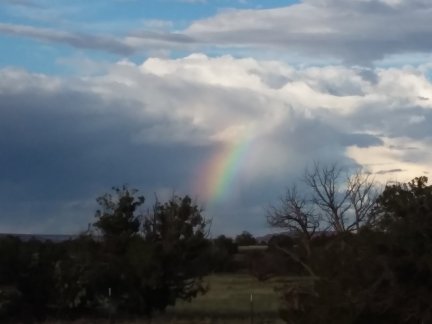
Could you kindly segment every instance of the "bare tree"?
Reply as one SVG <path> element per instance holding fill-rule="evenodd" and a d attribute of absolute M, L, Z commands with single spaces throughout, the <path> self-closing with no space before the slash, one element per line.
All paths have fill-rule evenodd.
<path fill-rule="evenodd" d="M 346 175 L 341 167 L 335 164 L 329 165 L 320 165 L 316 161 L 311 169 L 306 169 L 303 179 L 306 189 L 304 193 L 300 195 L 295 185 L 288 189 L 278 205 L 270 207 L 267 212 L 267 221 L 273 227 L 282 228 L 302 236 L 309 241 L 317 231 L 330 231 L 338 233 L 353 231 L 358 231 L 363 225 L 372 225 L 374 219 L 372 211 L 375 204 L 378 192 L 369 174 L 364 173 L 358 170 L 351 175 Z"/>
<path fill-rule="evenodd" d="M 273 227 L 285 229 L 300 239 L 307 255 L 310 255 L 310 245 L 309 243 L 311 239 L 320 225 L 320 216 L 316 213 L 315 208 L 309 204 L 305 198 L 300 196 L 298 192 L 297 188 L 294 184 L 291 188 L 287 189 L 285 196 L 281 198 L 278 206 L 273 205 L 268 208 L 267 215 L 267 223 Z"/>
<path fill-rule="evenodd" d="M 377 199 L 379 195 L 379 191 L 370 175 L 371 174 L 362 173 L 358 170 L 348 178 L 348 189 L 350 193 L 349 197 L 352 208 L 354 214 L 354 218 L 351 223 L 346 229 L 350 231 L 354 230 L 358 231 L 363 226 L 373 226 L 376 220 L 372 209 L 375 207 Z"/>
<path fill-rule="evenodd" d="M 295 235 L 299 244 L 297 248 L 302 246 L 303 250 L 294 250 L 276 246 L 280 251 L 302 266 L 312 278 L 318 278 L 309 264 L 312 248 L 311 244 L 313 237 L 320 233 L 343 233 L 357 231 L 363 226 L 372 225 L 374 220 L 372 211 L 378 196 L 378 192 L 370 175 L 359 170 L 350 175 L 346 174 L 342 168 L 335 164 L 329 165 L 321 165 L 315 162 L 312 168 L 306 170 L 302 179 L 306 186 L 305 191 L 300 194 L 295 184 L 286 190 L 285 195 L 280 199 L 278 204 L 270 206 L 267 211 L 267 223 L 273 227 L 284 229 Z"/>
<path fill-rule="evenodd" d="M 364 225 L 368 225 L 372 223 L 373 217 L 371 211 L 376 202 L 378 192 L 369 174 L 356 170 L 351 176 L 344 173 L 342 168 L 335 164 L 323 166 L 315 162 L 313 168 L 306 170 L 304 177 L 304 181 L 311 191 L 311 196 L 310 200 L 320 211 L 321 217 L 328 224 L 321 224 L 323 230 L 330 230 L 338 233 L 358 230 Z"/>

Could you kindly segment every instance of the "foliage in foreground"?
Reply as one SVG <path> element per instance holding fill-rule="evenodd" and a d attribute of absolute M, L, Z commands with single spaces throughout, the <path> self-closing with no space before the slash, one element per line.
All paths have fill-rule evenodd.
<path fill-rule="evenodd" d="M 340 211 L 346 211 L 340 201 L 349 195 L 341 196 L 332 173 L 326 172 L 331 169 L 321 169 L 324 173 L 311 175 L 319 182 L 311 182 L 324 194 L 309 205 L 310 201 L 299 200 L 290 191 L 283 209 L 274 209 L 271 220 L 280 222 L 285 221 L 290 228 L 298 228 L 296 242 L 290 246 L 278 248 L 302 267 L 305 280 L 294 285 L 286 286 L 282 291 L 283 301 L 282 317 L 288 323 L 342 323 L 432 323 L 432 220 L 432 186 L 427 185 L 427 177 L 419 177 L 406 184 L 395 184 L 387 185 L 383 192 L 373 201 L 369 201 L 370 207 L 362 223 L 354 223 L 354 231 L 347 230 L 348 213 L 344 223 Z M 315 222 L 326 218 L 334 221 L 329 227 L 335 230 L 324 232 L 315 232 L 320 225 Z M 331 192 L 329 188 L 333 190 L 333 194 L 325 196 L 325 192 Z M 355 208 L 351 201 L 345 205 Z M 312 236 L 308 228 L 313 230 Z"/>
<path fill-rule="evenodd" d="M 139 208 L 144 202 L 144 197 L 138 196 L 136 191 L 124 188 L 114 188 L 114 195 L 107 194 L 97 199 L 101 209 L 96 213 L 96 221 L 94 225 L 100 235 L 83 235 L 77 239 L 61 243 L 41 242 L 37 241 L 23 242 L 13 237 L 2 239 L 0 245 L 0 317 L 4 319 L 11 318 L 43 319 L 47 316 L 66 316 L 73 317 L 106 314 L 113 316 L 124 314 L 150 316 L 156 311 L 163 311 L 167 306 L 172 305 L 179 299 L 189 300 L 206 290 L 201 279 L 208 269 L 203 261 L 210 245 L 206 237 L 206 223 L 199 209 L 188 196 L 182 197 L 173 197 L 165 203 L 156 202 L 153 207 L 153 212 L 145 215 L 139 213 Z"/>

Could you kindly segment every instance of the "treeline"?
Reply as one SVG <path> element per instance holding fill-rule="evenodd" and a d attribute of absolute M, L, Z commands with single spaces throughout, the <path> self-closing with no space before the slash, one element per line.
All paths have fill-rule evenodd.
<path fill-rule="evenodd" d="M 188 196 L 180 197 L 175 196 L 166 202 L 156 202 L 146 214 L 141 210 L 145 200 L 136 190 L 121 186 L 97 199 L 100 208 L 96 213 L 92 230 L 76 238 L 61 242 L 44 241 L 35 239 L 26 242 L 12 236 L 0 238 L 0 321 L 39 321 L 49 318 L 63 318 L 68 319 L 102 317 L 107 318 L 150 317 L 175 304 L 178 299 L 190 301 L 199 294 L 205 293 L 208 288 L 203 281 L 203 276 L 212 273 L 250 271 L 251 258 L 237 258 L 239 245 L 252 245 L 258 243 L 250 233 L 243 232 L 234 239 L 222 235 L 214 239 L 208 237 L 208 222 L 202 215 L 202 211 Z"/>
<path fill-rule="evenodd" d="M 206 222 L 199 209 L 189 197 L 175 197 L 164 203 L 159 202 L 155 203 L 150 213 L 145 214 L 139 213 L 139 208 L 144 202 L 144 197 L 138 196 L 136 191 L 124 187 L 114 189 L 114 193 L 105 195 L 97 199 L 100 207 L 96 214 L 93 233 L 88 233 L 76 239 L 58 243 L 36 241 L 23 242 L 13 237 L 3 238 L 0 243 L 0 316 L 2 320 L 41 320 L 47 317 L 65 317 L 69 318 L 99 316 L 150 316 L 155 312 L 162 311 L 178 299 L 188 300 L 207 290 L 202 281 L 202 276 L 210 271 L 209 264 L 206 260 L 211 244 L 206 237 L 207 233 Z"/>
<path fill-rule="evenodd" d="M 195 297 L 209 289 L 202 278 L 210 273 L 248 272 L 260 280 L 266 280 L 274 276 L 296 277 L 280 289 L 281 301 L 281 317 L 288 323 L 310 324 L 353 323 L 432 323 L 432 189 L 426 177 L 419 177 L 406 184 L 392 183 L 379 191 L 368 174 L 355 173 L 345 177 L 337 166 L 316 166 L 306 171 L 301 183 L 307 187 L 300 189 L 298 184 L 291 186 L 277 204 L 268 209 L 267 220 L 270 225 L 282 230 L 283 234 L 273 236 L 264 247 L 250 233 L 244 232 L 233 239 L 222 235 L 213 239 L 208 238 L 208 223 L 199 207 L 188 197 L 173 197 L 165 202 L 156 202 L 148 213 L 140 212 L 145 199 L 135 191 L 124 186 L 98 198 L 100 208 L 96 213 L 92 231 L 72 240 L 57 243 L 37 241 L 23 242 L 14 237 L 0 238 L 0 321 L 33 321 L 51 318 L 109 317 L 113 318 L 150 317 L 176 303 L 179 299 L 191 301 Z"/>

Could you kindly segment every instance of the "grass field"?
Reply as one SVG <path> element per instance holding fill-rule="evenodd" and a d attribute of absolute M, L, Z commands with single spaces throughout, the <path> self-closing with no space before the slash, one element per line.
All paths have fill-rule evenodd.
<path fill-rule="evenodd" d="M 204 295 L 198 297 L 190 302 L 178 302 L 176 306 L 168 309 L 166 314 L 153 319 L 152 321 L 141 320 L 120 322 L 116 321 L 114 323 L 131 324 L 143 323 L 160 324 L 243 324 L 252 323 L 251 318 L 253 312 L 253 324 L 280 324 L 284 323 L 279 318 L 279 297 L 274 287 L 279 287 L 288 282 L 290 278 L 274 278 L 264 282 L 260 282 L 253 277 L 245 274 L 227 274 L 225 275 L 214 275 L 206 277 L 205 281 L 209 286 L 209 291 Z M 92 323 L 84 320 L 74 322 L 74 324 L 87 324 Z M 113 323 L 112 321 L 98 320 L 98 324 Z M 251 292 L 253 299 L 253 309 L 251 313 Z M 50 322 L 49 324 L 59 324 L 65 322 Z"/>
<path fill-rule="evenodd" d="M 228 274 L 226 275 L 214 275 L 206 278 L 206 282 L 210 289 L 207 294 L 198 297 L 190 303 L 186 302 L 179 302 L 176 307 L 168 310 L 167 314 L 168 318 L 184 319 L 190 321 L 184 323 L 192 323 L 191 320 L 196 319 L 198 323 L 250 323 L 251 314 L 253 314 L 255 324 L 262 323 L 282 323 L 279 319 L 279 297 L 274 288 L 283 285 L 287 279 L 281 278 L 275 278 L 264 282 L 260 282 L 256 279 L 248 275 L 238 274 Z M 207 321 L 198 322 L 200 318 Z M 252 304 L 251 301 L 251 293 L 252 295 Z"/>

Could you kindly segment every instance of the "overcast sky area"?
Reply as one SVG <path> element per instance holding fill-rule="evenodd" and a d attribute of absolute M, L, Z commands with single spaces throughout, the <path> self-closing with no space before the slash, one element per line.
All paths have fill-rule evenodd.
<path fill-rule="evenodd" d="M 271 0 L 94 0 L 59 1 L 51 0 L 0 0 L 0 232 L 72 234 L 86 229 L 97 208 L 96 197 L 116 186 L 127 184 L 138 189 L 148 198 L 144 208 L 150 208 L 154 195 L 164 199 L 175 193 L 193 197 L 205 209 L 204 215 L 213 220 L 211 233 L 233 235 L 245 230 L 261 235 L 270 231 L 265 221 L 265 207 L 277 200 L 313 161 L 338 164 L 350 170 L 361 168 L 373 174 L 377 181 L 406 181 L 432 172 L 432 0 L 313 0 L 293 1 Z M 225 177 L 225 182 L 217 188 L 215 177 Z M 220 174 L 216 167 L 225 163 Z"/>

